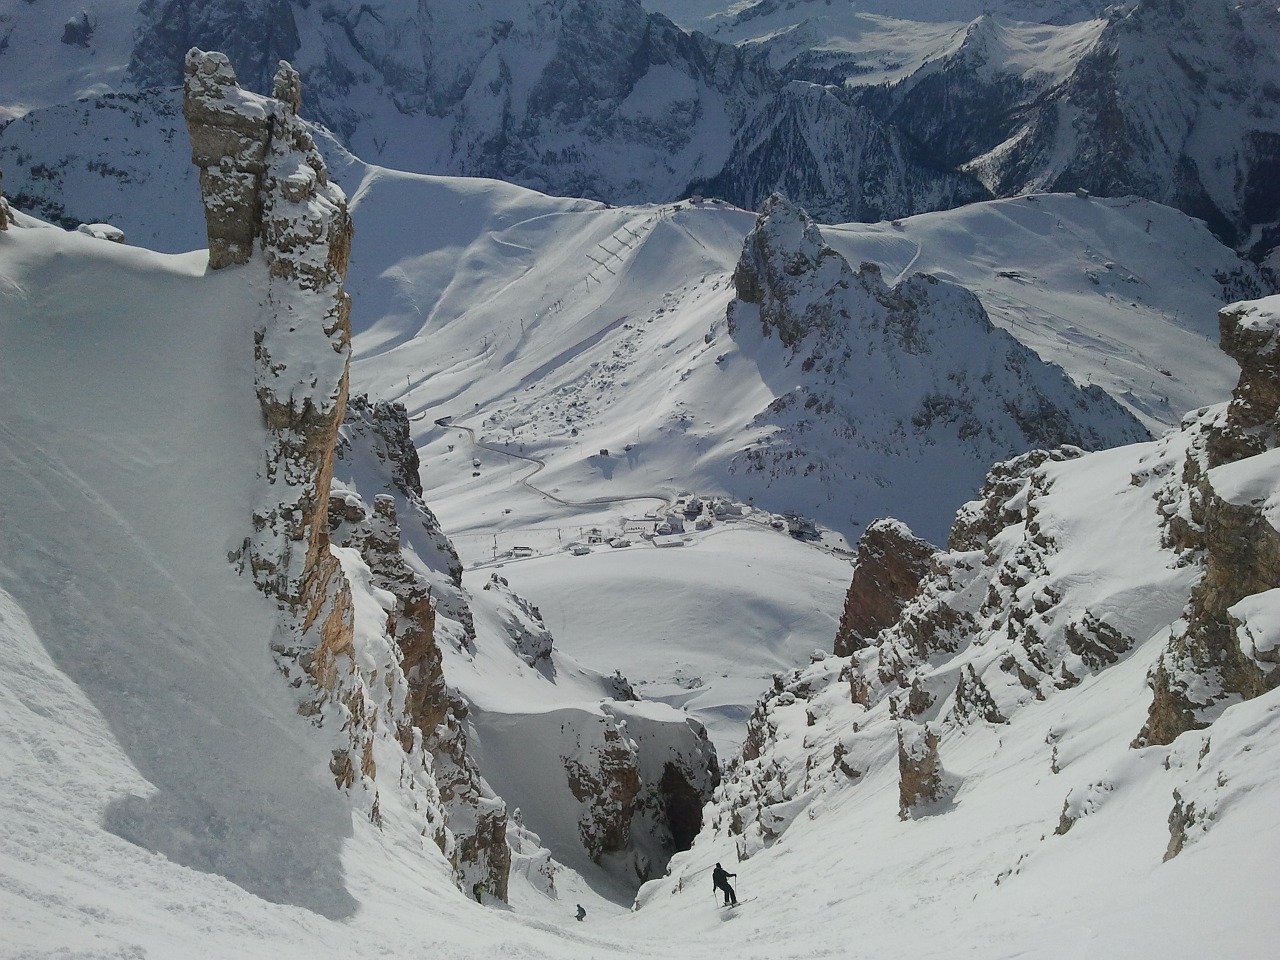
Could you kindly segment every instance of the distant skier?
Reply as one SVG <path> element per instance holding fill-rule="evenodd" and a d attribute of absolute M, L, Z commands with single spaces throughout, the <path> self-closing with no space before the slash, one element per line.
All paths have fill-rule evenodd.
<path fill-rule="evenodd" d="M 577 904 L 577 909 L 576 918 L 579 922 L 583 921 L 586 915 L 586 911 L 581 904 Z"/>
<path fill-rule="evenodd" d="M 726 906 L 732 905 L 736 906 L 738 902 L 734 890 L 728 882 L 729 877 L 736 877 L 736 874 L 729 873 L 723 869 L 720 863 L 716 863 L 712 876 L 713 882 L 713 889 L 723 891 L 724 897 L 724 902 Z"/>
<path fill-rule="evenodd" d="M 477 903 L 482 903 L 482 896 L 486 889 L 485 884 L 481 881 L 477 881 L 473 886 L 472 891 Z"/>

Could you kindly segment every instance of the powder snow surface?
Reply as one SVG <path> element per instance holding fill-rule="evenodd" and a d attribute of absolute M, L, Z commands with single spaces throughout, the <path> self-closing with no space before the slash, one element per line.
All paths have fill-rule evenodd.
<path fill-rule="evenodd" d="M 309 957 L 722 957 L 880 956 L 1201 957 L 1213 951 L 1264 957 L 1279 933 L 1266 879 L 1280 846 L 1269 774 L 1280 764 L 1274 697 L 1229 709 L 1212 735 L 1232 801 L 1209 835 L 1161 865 L 1170 798 L 1163 755 L 1192 769 L 1200 743 L 1137 753 L 1122 748 L 1146 706 L 1145 658 L 1135 656 L 1078 692 L 1070 717 L 1031 704 L 1010 727 L 970 739 L 956 769 L 984 772 L 948 815 L 900 823 L 892 758 L 861 786 L 823 798 L 775 845 L 738 865 L 733 844 L 708 833 L 633 913 L 627 897 L 565 870 L 555 900 L 515 876 L 511 909 L 478 906 L 455 890 L 440 860 L 352 815 L 328 773 L 324 740 L 300 717 L 267 648 L 275 611 L 226 562 L 246 528 L 264 435 L 252 387 L 252 330 L 267 278 L 256 265 L 207 275 L 204 254 L 164 256 L 24 223 L 0 236 L 0 728 L 0 956 Z M 777 530 L 764 510 L 722 515 L 679 547 L 657 549 L 639 539 L 680 496 L 721 493 L 700 460 L 734 448 L 739 405 L 760 397 L 760 383 L 721 381 L 716 361 L 732 266 L 754 215 L 718 206 L 610 209 L 486 182 L 406 178 L 373 168 L 353 193 L 358 226 L 351 287 L 358 286 L 355 388 L 402 399 L 414 417 L 428 498 L 461 550 L 473 594 L 495 570 L 540 606 L 559 643 L 595 670 L 622 668 L 641 692 L 706 717 L 722 746 L 732 746 L 765 675 L 828 648 L 850 569 L 836 542 L 804 544 Z M 1046 730 L 1080 731 L 1069 784 L 1084 789 L 1106 774 L 1115 815 L 1084 818 L 1064 842 L 1044 842 L 1067 790 L 1048 773 Z M 502 681 L 484 650 L 470 662 L 450 654 L 459 684 L 490 692 L 482 716 L 537 680 Z M 1212 281 L 1152 266 L 1142 279 L 1208 306 Z M 709 866 L 718 859 L 735 872 L 743 907 L 727 913 L 710 898 Z M 1069 316 L 1118 317 L 1104 287 L 1084 278 Z M 1221 400 L 1229 378 L 1210 364 L 1186 377 L 1189 394 Z M 527 788 L 548 773 L 512 749 L 500 775 Z M 594 527 L 631 536 L 633 546 L 563 550 Z M 1049 281 L 1024 309 L 1044 330 L 1052 326 Z M 886 225 L 882 234 L 837 236 L 843 253 L 900 236 Z M 1248 609 L 1264 648 L 1273 633 L 1270 608 Z M 1116 453 L 1102 480 L 1123 489 L 1130 464 Z M 1096 366 L 1123 330 L 1080 347 Z M 1122 571 L 1139 553 L 1115 552 L 1106 567 Z M 590 681 L 560 678 L 580 704 Z M 928 236 L 909 220 L 904 249 Z M 481 629 L 496 608 L 477 605 Z"/>

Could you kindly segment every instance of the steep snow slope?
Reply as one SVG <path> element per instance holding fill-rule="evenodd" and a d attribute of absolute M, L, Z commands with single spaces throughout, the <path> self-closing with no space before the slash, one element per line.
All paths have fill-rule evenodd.
<path fill-rule="evenodd" d="M 1232 405 L 1197 411 L 1161 441 L 1085 455 L 1073 450 L 1033 455 L 996 467 L 980 498 L 957 514 L 949 551 L 939 553 L 893 624 L 856 642 L 851 656 L 829 656 L 779 679 L 752 717 L 747 747 L 718 796 L 716 827 L 673 865 L 672 876 L 641 891 L 641 908 L 700 915 L 685 881 L 704 884 L 711 864 L 733 849 L 753 891 L 773 903 L 799 863 L 808 877 L 835 884 L 852 862 L 864 880 L 850 901 L 860 942 L 873 952 L 896 951 L 942 956 L 978 942 L 981 955 L 1121 955 L 1152 950 L 1187 957 L 1229 941 L 1241 955 L 1264 956 L 1280 927 L 1256 894 L 1280 843 L 1270 805 L 1280 707 L 1270 638 L 1276 603 L 1276 563 L 1252 561 L 1275 550 L 1273 465 L 1275 364 L 1275 298 L 1223 313 L 1223 345 L 1230 335 L 1247 371 Z M 1201 712 L 1170 744 L 1149 726 L 1162 700 L 1160 673 L 1219 599 L 1230 607 L 1241 654 L 1260 681 L 1254 691 L 1224 690 L 1217 661 L 1200 657 L 1179 676 Z M 1215 503 L 1224 497 L 1232 509 L 1261 520 L 1245 544 L 1232 536 Z M 1235 428 L 1255 437 L 1240 459 L 1209 470 Z M 812 919 L 844 898 L 799 904 Z"/>
<path fill-rule="evenodd" d="M 265 270 L 205 278 L 204 253 L 167 258 L 57 230 L 13 228 L 0 236 L 4 267 L 0 393 L 4 411 L 0 584 L 30 667 L 77 704 L 68 722 L 89 726 L 93 739 L 113 746 L 75 788 L 75 807 L 56 799 L 57 783 L 76 776 L 78 753 L 51 754 L 48 780 L 36 750 L 4 778 L 8 806 L 32 789 L 62 817 L 131 840 L 179 865 L 223 876 L 261 896 L 340 918 L 356 906 L 343 884 L 342 842 L 351 832 L 349 813 L 326 775 L 329 754 L 320 738 L 298 719 L 292 697 L 276 672 L 268 645 L 275 611 L 227 562 L 227 552 L 238 545 L 264 441 L 245 344 L 264 288 Z M 8 831 L 10 883 L 22 880 L 21 861 L 47 862 L 70 837 L 52 837 L 50 847 Z M 18 684 L 7 687 L 11 702 L 30 712 L 22 730 L 40 715 L 40 696 Z"/>
<path fill-rule="evenodd" d="M 167 258 L 51 230 L 14 228 L 0 237 L 3 431 L 0 576 L 0 709 L 5 727 L 0 802 L 8 829 L 0 839 L 0 912 L 6 956 L 40 956 L 54 951 L 181 958 L 193 949 L 246 958 L 417 955 L 425 948 L 468 957 L 793 957 L 845 954 L 851 941 L 877 956 L 1123 956 L 1154 949 L 1175 958 L 1223 950 L 1264 957 L 1278 932 L 1266 884 L 1279 842 L 1272 815 L 1275 696 L 1229 707 L 1206 733 L 1192 733 L 1169 748 L 1127 749 L 1148 699 L 1142 677 L 1193 569 L 1167 565 L 1152 527 L 1153 493 L 1177 474 L 1152 472 L 1176 453 L 1180 439 L 1043 465 L 1052 489 L 1036 493 L 1036 508 L 1061 547 L 1047 565 L 1068 606 L 1080 599 L 1145 637 L 1117 662 L 1039 700 L 1015 683 L 992 688 L 1011 723 L 951 730 L 943 744 L 945 769 L 965 779 L 952 808 L 935 816 L 899 821 L 892 726 L 882 701 L 874 713 L 855 707 L 831 657 L 814 663 L 803 678 L 831 680 L 812 699 L 773 697 L 778 742 L 769 749 L 796 788 L 805 784 L 805 753 L 820 755 L 796 804 L 765 807 L 791 823 L 781 840 L 737 863 L 737 836 L 706 833 L 668 881 L 643 891 L 639 912 L 611 905 L 562 872 L 556 900 L 530 883 L 516 891 L 512 912 L 469 902 L 415 841 L 355 817 L 333 789 L 319 735 L 299 720 L 262 639 L 273 615 L 225 561 L 226 530 L 238 530 L 262 439 L 251 389 L 252 358 L 241 346 L 257 301 L 251 271 L 204 275 L 201 257 Z M 1216 817 L 1188 827 L 1185 849 L 1163 865 L 1173 787 Z M 744 906 L 728 914 L 706 898 L 711 862 L 733 870 Z M 172 829 L 164 857 L 120 838 L 122 824 Z M 821 751 L 847 742 L 846 763 L 877 762 L 844 787 Z M 278 902 L 251 894 L 227 875 L 253 866 Z M 1265 473 L 1223 479 L 1227 496 L 1251 500 Z M 993 660 L 1001 635 L 937 666 Z M 635 577 L 631 589 L 659 608 L 671 592 Z M 993 546 L 1003 557 L 1029 545 L 1011 532 Z M 1269 618 L 1261 608 L 1245 613 L 1258 632 Z M 583 924 L 570 919 L 579 898 L 589 907 Z M 1064 806 L 1074 825 L 1058 836 Z"/>

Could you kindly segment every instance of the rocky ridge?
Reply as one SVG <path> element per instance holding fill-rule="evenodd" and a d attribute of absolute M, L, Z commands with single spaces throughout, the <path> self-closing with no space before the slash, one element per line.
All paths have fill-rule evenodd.
<path fill-rule="evenodd" d="M 894 776 L 898 784 L 898 815 L 906 819 L 949 815 L 954 801 L 992 772 L 974 761 L 974 740 L 1000 742 L 1049 716 L 1071 717 L 1075 699 L 1110 683 L 1113 673 L 1147 665 L 1154 692 L 1146 725 L 1132 746 L 1159 751 L 1171 808 L 1167 859 L 1204 834 L 1229 810 L 1233 790 L 1249 790 L 1250 775 L 1235 757 L 1252 749 L 1240 733 L 1260 714 L 1231 713 L 1226 708 L 1272 695 L 1277 682 L 1278 538 L 1273 406 L 1268 402 L 1280 381 L 1274 362 L 1280 307 L 1273 299 L 1231 306 L 1222 312 L 1223 344 L 1246 370 L 1231 404 L 1192 412 L 1182 427 L 1158 441 L 1089 454 L 1075 448 L 1032 452 L 993 469 L 978 499 L 957 513 L 947 551 L 936 554 L 896 619 L 846 655 L 815 656 L 812 665 L 779 676 L 752 716 L 744 755 L 731 765 L 718 794 L 714 828 L 733 837 L 741 858 L 773 843 L 798 816 L 828 795 Z M 1049 836 L 1064 837 L 1082 817 L 1099 815 L 1135 768 L 1127 738 L 1106 744 L 1105 774 L 1070 785 Z M 1044 734 L 1047 769 L 1056 777 L 1083 757 L 1080 733 L 1065 719 Z M 1216 463 L 1223 437 L 1243 434 L 1259 446 L 1236 461 Z M 910 539 L 889 540 L 887 552 L 903 554 L 877 565 L 906 563 Z M 947 770 L 947 756 L 966 756 L 963 777 Z M 1220 759 L 1210 751 L 1220 739 L 1233 744 Z M 1042 703 L 1062 704 L 1049 714 L 1028 707 Z"/>
<path fill-rule="evenodd" d="M 461 566 L 452 546 L 422 498 L 417 454 L 410 439 L 408 418 L 403 406 L 358 395 L 348 404 L 337 448 L 336 476 L 328 504 L 328 527 L 333 546 L 356 553 L 366 568 L 358 573 L 381 596 L 382 629 L 396 647 L 398 664 L 383 666 L 404 689 L 404 700 L 395 717 L 395 737 L 409 759 L 426 752 L 450 838 L 442 847 L 465 891 L 479 881 L 493 897 L 506 901 L 512 858 L 507 807 L 484 779 L 469 750 L 467 723 L 470 706 L 446 681 L 440 642 L 474 627 L 460 592 L 453 592 L 443 604 L 434 596 L 443 572 L 447 585 L 460 578 Z M 466 612 L 465 627 L 456 620 L 459 604 Z M 416 534 L 407 537 L 403 525 L 412 525 Z"/>
<path fill-rule="evenodd" d="M 966 289 L 921 273 L 890 284 L 872 262 L 855 268 L 828 245 L 809 215 L 779 195 L 772 196 L 746 240 L 733 276 L 736 296 L 727 309 L 727 327 L 738 347 L 766 376 L 791 385 L 751 423 L 759 439 L 733 460 L 733 471 L 765 487 L 785 481 L 796 502 L 857 502 L 863 512 L 880 498 L 889 475 L 900 475 L 904 461 L 930 477 L 929 493 L 906 520 L 929 537 L 941 538 L 952 511 L 976 489 L 989 464 L 1034 447 L 1069 443 L 1095 449 L 1146 437 L 1144 429 L 1098 387 L 1078 388 L 1064 373 L 992 326 L 979 300 Z"/>
<path fill-rule="evenodd" d="M 739 49 L 681 29 L 632 0 L 531 2 L 483 0 L 464 13 L 443 2 L 314 5 L 281 1 L 243 7 L 226 1 L 193 5 L 184 0 L 147 0 L 128 72 L 140 88 L 176 83 L 183 51 L 193 44 L 226 50 L 251 89 L 267 89 L 272 64 L 282 56 L 297 64 L 309 91 L 308 115 L 335 131 L 350 148 L 373 161 L 417 172 L 498 178 L 564 196 L 586 196 L 617 203 L 676 199 L 696 190 L 714 191 L 737 203 L 755 205 L 775 189 L 787 189 L 833 220 L 902 216 L 987 197 L 985 188 L 970 176 L 932 163 L 925 151 L 860 107 L 852 106 L 819 86 L 791 83 Z"/>
<path fill-rule="evenodd" d="M 1268 628 L 1253 632 L 1249 616 L 1264 613 L 1251 599 L 1280 587 L 1280 533 L 1269 505 L 1266 475 L 1273 470 L 1280 439 L 1280 297 L 1225 308 L 1219 315 L 1222 347 L 1241 364 L 1241 377 L 1228 406 L 1209 421 L 1204 442 L 1189 453 L 1182 473 L 1190 489 L 1187 514 L 1177 526 L 1178 542 L 1203 553 L 1204 578 L 1192 593 L 1182 630 L 1175 630 L 1151 678 L 1154 695 L 1146 724 L 1134 744 L 1171 744 L 1181 733 L 1209 726 L 1227 703 L 1259 697 L 1280 684 L 1279 657 Z"/>

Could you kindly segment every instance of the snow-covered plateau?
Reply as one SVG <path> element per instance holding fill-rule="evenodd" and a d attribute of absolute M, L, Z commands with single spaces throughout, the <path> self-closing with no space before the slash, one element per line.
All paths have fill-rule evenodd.
<path fill-rule="evenodd" d="M 1280 314 L 1267 167 L 1274 122 L 1274 16 L 1262 7 L 1046 0 L 873 4 L 804 0 L 639 5 L 631 0 L 379 0 L 363 3 L 36 0 L 0 11 L 0 500 L 0 957 L 681 957 L 1079 958 L 1273 956 L 1280 931 L 1271 890 L 1280 830 Z M 1099 196 L 1062 173 L 1085 168 L 1134 187 Z M 969 118 L 958 133 L 925 122 L 941 99 Z M 726 907 L 711 878 L 726 867 L 741 906 Z M 1090 126 L 1088 103 L 1114 95 L 1126 102 Z"/>

